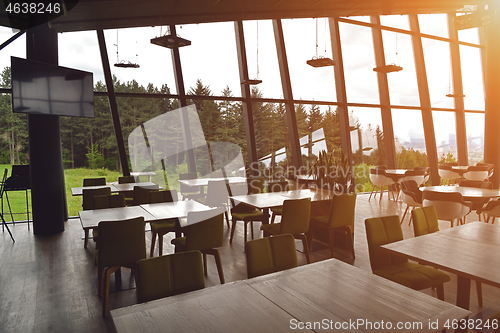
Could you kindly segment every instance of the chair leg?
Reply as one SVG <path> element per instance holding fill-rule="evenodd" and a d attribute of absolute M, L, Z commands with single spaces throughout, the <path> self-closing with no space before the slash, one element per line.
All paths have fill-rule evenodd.
<path fill-rule="evenodd" d="M 354 260 L 355 258 L 354 241 L 352 232 L 350 227 L 346 227 L 347 231 L 347 235 L 349 239 L 351 250 L 351 252 L 352 254 Z"/>
<path fill-rule="evenodd" d="M 329 232 L 329 245 L 331 256 L 332 259 L 334 256 L 334 236 L 335 234 L 334 229 L 330 229 Z"/>
<path fill-rule="evenodd" d="M 301 239 L 303 244 L 304 252 L 306 256 L 307 263 L 310 264 L 311 262 L 310 257 L 309 246 L 308 248 L 307 238 L 305 234 L 296 235 L 298 236 L 294 238 L 296 238 Z"/>
<path fill-rule="evenodd" d="M 5 227 L 8 231 L 11 238 L 13 242 L 15 242 L 14 238 L 9 228 L 4 219 L 3 215 L 0 215 L 1 217 L 3 226 L 5 226 Z M 86 230 L 87 234 L 86 241 L 88 238 L 88 230 Z"/>
<path fill-rule="evenodd" d="M 229 216 L 228 215 L 227 209 L 225 209 L 225 215 L 228 228 L 230 228 Z"/>
<path fill-rule="evenodd" d="M 384 190 L 384 186 L 381 186 L 380 189 L 380 194 L 379 203 L 380 205 L 383 196 Z M 389 188 L 388 191 L 389 193 Z"/>
<path fill-rule="evenodd" d="M 222 265 L 221 262 L 220 254 L 218 249 L 209 249 L 203 251 L 203 255 L 206 256 L 206 254 L 209 254 L 214 256 L 221 284 L 225 284 L 225 282 Z"/>
<path fill-rule="evenodd" d="M 402 224 L 405 217 L 410 206 L 408 204 L 402 218 L 401 219 L 400 224 Z"/>
<path fill-rule="evenodd" d="M 436 287 L 437 291 L 437 296 L 439 300 L 440 298 L 440 300 L 444 301 L 444 286 L 445 285 L 441 284 Z"/>
<path fill-rule="evenodd" d="M 103 309 L 102 316 L 105 317 L 107 316 L 108 308 L 109 295 L 110 275 L 120 268 L 120 266 L 114 266 L 107 269 L 106 268 L 104 272 L 103 299 Z"/>
<path fill-rule="evenodd" d="M 371 198 L 371 197 L 376 186 L 374 184 L 372 187 L 372 190 L 369 197 L 369 202 Z"/>
<path fill-rule="evenodd" d="M 247 240 L 247 227 L 248 221 L 243 221 L 244 223 L 244 244 L 246 244 Z"/>
<path fill-rule="evenodd" d="M 151 247 L 150 252 L 150 257 L 153 257 L 155 244 L 156 243 L 156 239 L 157 233 L 154 231 L 152 231 Z"/>
<path fill-rule="evenodd" d="M 476 290 L 477 294 L 478 302 L 479 307 L 483 307 L 482 289 L 482 285 L 481 282 L 476 280 Z"/>
<path fill-rule="evenodd" d="M 159 232 L 158 236 L 158 240 L 159 252 L 159 256 L 162 256 L 163 250 L 163 234 L 160 234 Z"/>
<path fill-rule="evenodd" d="M 230 239 L 230 243 L 231 245 L 233 240 L 235 229 L 235 228 L 237 221 L 233 216 L 232 218 L 232 225 Z"/>
<path fill-rule="evenodd" d="M 205 252 L 201 252 L 203 253 L 203 257 L 204 273 L 206 277 L 208 275 L 207 268 L 207 259 L 206 254 Z"/>
<path fill-rule="evenodd" d="M 309 252 L 311 252 L 312 248 L 312 244 L 314 236 L 315 228 L 314 224 L 310 224 L 309 230 L 307 234 L 306 233 L 309 248 Z"/>
<path fill-rule="evenodd" d="M 250 222 L 251 235 L 252 241 L 254 238 L 254 227 L 253 222 L 255 221 L 250 221 L 249 224 Z"/>

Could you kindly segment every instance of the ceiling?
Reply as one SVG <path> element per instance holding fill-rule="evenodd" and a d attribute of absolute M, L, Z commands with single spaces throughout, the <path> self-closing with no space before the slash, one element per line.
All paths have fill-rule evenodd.
<path fill-rule="evenodd" d="M 141 0 L 79 0 L 78 4 L 65 15 L 51 21 L 51 27 L 60 32 L 102 29 L 199 23 L 246 20 L 267 19 L 301 18 L 379 15 L 413 14 L 430 13 L 444 13 L 453 12 L 462 8 L 466 5 L 484 5 L 488 0 L 338 0 Z"/>

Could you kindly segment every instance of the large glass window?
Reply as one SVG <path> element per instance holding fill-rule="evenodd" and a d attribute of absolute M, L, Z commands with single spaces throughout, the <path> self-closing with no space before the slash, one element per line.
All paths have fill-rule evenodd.
<path fill-rule="evenodd" d="M 406 15 L 382 15 L 384 16 L 380 16 L 380 21 L 383 26 L 386 26 L 400 29 L 409 30 L 409 25 L 408 16 Z"/>
<path fill-rule="evenodd" d="M 376 72 L 372 71 L 375 65 L 372 34 L 370 28 L 362 26 L 358 26 L 350 24 L 340 23 L 340 32 L 342 47 L 342 55 L 344 64 L 346 92 L 348 102 L 353 103 L 370 103 L 379 104 L 379 99 L 378 86 Z"/>
<path fill-rule="evenodd" d="M 464 95 L 465 95 L 464 101 L 465 109 L 472 110 L 484 110 L 485 106 L 482 65 L 481 52 L 479 48 L 461 45 L 460 46 L 460 53 Z"/>
<path fill-rule="evenodd" d="M 484 137 L 485 121 L 485 117 L 484 113 L 475 113 L 465 112 L 466 124 L 467 139 L 468 151 L 468 155 L 469 165 L 474 165 L 479 162 L 484 162 Z"/>
<path fill-rule="evenodd" d="M 334 70 L 334 66 L 320 67 L 312 67 L 305 62 L 313 58 L 332 58 L 330 35 L 328 19 L 324 18 L 312 19 L 282 20 L 291 82 L 294 99 L 329 101 L 336 101 Z M 316 40 L 318 44 L 316 48 Z"/>
<path fill-rule="evenodd" d="M 421 111 L 417 110 L 393 109 L 392 111 L 392 115 L 394 130 L 396 150 L 397 162 L 399 168 L 411 169 L 417 166 L 428 166 L 428 162 L 426 152 L 425 139 Z"/>
<path fill-rule="evenodd" d="M 437 111 L 433 111 L 432 113 L 434 125 L 434 130 L 436 142 L 437 151 L 438 155 L 438 159 L 440 163 L 448 162 L 452 161 L 456 161 L 458 157 L 457 152 L 456 127 L 456 117 L 454 112 Z"/>
<path fill-rule="evenodd" d="M 419 14 L 418 17 L 419 24 L 421 33 L 426 34 L 448 38 L 449 37 L 448 22 L 447 14 Z"/>

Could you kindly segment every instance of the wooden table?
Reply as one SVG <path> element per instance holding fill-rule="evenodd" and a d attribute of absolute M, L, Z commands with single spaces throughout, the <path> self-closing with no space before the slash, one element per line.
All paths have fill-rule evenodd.
<path fill-rule="evenodd" d="M 252 279 L 222 285 L 111 311 L 111 316 L 118 333 L 155 332 L 288 332 L 314 322 L 333 331 L 351 332 L 382 331 L 403 331 L 394 329 L 399 323 L 416 325 L 405 332 L 439 332 L 447 320 L 467 318 L 470 312 L 422 293 L 418 292 L 335 259 L 320 262 Z M 376 325 L 385 325 L 386 329 L 378 330 L 370 329 L 367 325 L 368 321 Z M 429 328 L 429 322 L 437 323 L 436 327 Z M 393 326 L 392 330 L 387 329 L 388 325 Z"/>
<path fill-rule="evenodd" d="M 178 180 L 178 182 L 188 186 L 194 187 L 201 186 L 208 186 L 208 182 L 211 181 L 219 181 L 223 180 L 230 184 L 235 184 L 244 183 L 248 182 L 246 177 L 228 177 L 226 178 L 201 178 L 182 180 Z"/>
<path fill-rule="evenodd" d="M 178 219 L 182 218 L 187 217 L 189 212 L 194 212 L 210 210 L 211 208 L 193 200 L 185 200 L 187 201 L 166 202 L 162 203 L 148 204 L 141 205 L 141 207 L 151 214 L 157 219 L 170 219 L 174 218 Z M 180 220 L 177 221 L 180 223 L 176 223 L 176 237 L 180 237 L 180 228 L 185 225 L 182 225 Z"/>
<path fill-rule="evenodd" d="M 461 193 L 464 199 L 464 200 L 477 199 L 489 199 L 493 198 L 500 197 L 500 191 L 496 190 L 480 188 L 469 187 L 451 186 L 428 186 L 419 188 L 423 191 L 431 191 L 445 193 Z"/>
<path fill-rule="evenodd" d="M 116 188 L 112 185 L 103 185 L 99 186 L 95 186 L 77 187 L 71 188 L 72 196 L 82 196 L 83 194 L 83 189 L 92 189 L 107 188 L 105 187 L 110 188 L 112 193 L 116 193 L 117 192 Z"/>
<path fill-rule="evenodd" d="M 393 178 L 393 180 L 397 182 L 399 179 L 405 176 L 407 170 L 409 169 L 386 169 L 385 172 L 388 175 Z"/>
<path fill-rule="evenodd" d="M 113 184 L 113 186 L 116 190 L 118 192 L 133 192 L 135 186 L 143 187 L 154 186 L 158 186 L 159 189 L 161 189 L 161 187 L 154 183 L 150 182 L 140 182 L 138 183 L 133 183 L 117 184 Z"/>
<path fill-rule="evenodd" d="M 99 222 L 104 221 L 108 221 L 121 220 L 135 218 L 140 216 L 144 217 L 145 221 L 149 222 L 157 218 L 151 214 L 140 206 L 129 206 L 127 207 L 111 208 L 105 209 L 80 211 L 79 214 L 81 224 L 85 234 L 84 243 L 84 247 L 87 247 L 89 232 L 90 229 L 93 229 L 98 227 Z"/>
<path fill-rule="evenodd" d="M 500 229 L 497 225 L 493 225 L 482 222 L 474 222 L 433 233 L 381 246 L 392 253 L 457 275 L 457 297 L 456 304 L 465 309 L 469 309 L 471 279 L 500 288 L 500 243 Z"/>
<path fill-rule="evenodd" d="M 129 192 L 133 191 L 134 186 L 148 186 L 157 185 L 151 182 L 142 182 L 140 183 L 117 184 L 112 184 L 99 186 L 95 186 L 77 187 L 71 188 L 72 196 L 79 196 L 83 195 L 83 190 L 86 189 L 96 189 L 100 188 L 109 187 L 110 188 L 112 193 L 125 192 Z"/>

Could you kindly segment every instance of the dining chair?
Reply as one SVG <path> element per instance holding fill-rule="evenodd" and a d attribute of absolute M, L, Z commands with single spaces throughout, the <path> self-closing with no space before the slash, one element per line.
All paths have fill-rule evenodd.
<path fill-rule="evenodd" d="M 263 230 L 265 235 L 268 234 L 272 236 L 276 235 L 289 233 L 293 235 L 295 239 L 299 239 L 302 240 L 304 252 L 306 256 L 307 263 L 310 263 L 310 253 L 306 233 L 309 231 L 310 221 L 311 198 L 305 198 L 303 199 L 299 199 L 285 200 L 283 203 L 283 215 L 282 213 L 281 223 L 265 224 L 261 226 L 261 230 Z"/>
<path fill-rule="evenodd" d="M 103 309 L 102 316 L 106 318 L 108 306 L 109 293 L 110 275 L 122 267 L 130 268 L 136 277 L 136 263 L 140 260 L 146 258 L 145 225 L 143 216 L 131 219 L 114 221 L 101 221 L 98 226 L 99 232 L 97 256 L 98 272 L 99 295 L 103 297 Z"/>
<path fill-rule="evenodd" d="M 269 182 L 267 186 L 267 191 L 268 193 L 281 192 L 288 191 L 289 187 L 288 181 L 279 181 L 277 182 Z M 280 207 L 274 207 L 270 209 L 272 214 L 270 223 L 274 223 L 276 216 L 281 216 L 282 214 L 282 206 L 278 206 Z"/>
<path fill-rule="evenodd" d="M 492 183 L 488 181 L 468 180 L 467 179 L 460 181 L 459 187 L 463 187 L 482 188 L 485 189 L 493 189 L 493 183 Z M 468 201 L 472 202 L 471 210 L 475 210 L 478 215 L 479 219 L 480 222 L 481 220 L 481 214 L 477 211 L 484 207 L 491 199 L 489 198 L 469 198 Z"/>
<path fill-rule="evenodd" d="M 205 288 L 205 281 L 203 271 L 202 256 L 200 251 L 186 251 L 188 252 L 177 253 L 151 258 L 142 259 L 137 262 L 136 291 L 137 302 L 141 303 Z"/>
<path fill-rule="evenodd" d="M 488 181 L 491 178 L 494 172 L 495 165 L 494 164 L 484 163 L 477 163 L 476 166 L 484 166 L 488 167 Z"/>
<path fill-rule="evenodd" d="M 309 251 L 311 251 L 315 230 L 319 229 L 328 231 L 329 235 L 329 244 L 331 256 L 333 259 L 335 232 L 341 232 L 346 235 L 349 242 L 351 252 L 354 260 L 355 256 L 353 233 L 354 223 L 356 199 L 357 196 L 355 193 L 345 194 L 334 195 L 331 201 L 329 216 L 323 216 L 311 217 L 310 222 L 308 234 L 307 232 Z"/>
<path fill-rule="evenodd" d="M 229 218 L 227 210 L 227 207 L 229 199 L 228 191 L 225 180 L 215 180 L 213 181 L 208 181 L 207 192 L 207 197 L 199 198 L 195 200 L 207 206 L 214 208 L 224 208 L 224 211 L 227 223 L 228 228 L 230 228 Z"/>
<path fill-rule="evenodd" d="M 103 188 L 89 189 L 83 189 L 82 194 L 83 197 L 82 202 L 82 206 L 83 210 L 90 210 L 94 209 L 93 202 L 94 195 L 95 196 L 111 195 L 111 190 L 108 186 Z"/>
<path fill-rule="evenodd" d="M 223 226 L 224 212 L 225 208 L 220 207 L 212 210 L 196 212 L 189 212 L 187 219 L 187 226 L 184 227 L 186 236 L 172 239 L 171 243 L 175 246 L 175 253 L 197 250 L 203 254 L 204 270 L 205 275 L 207 275 L 207 261 L 206 254 L 214 255 L 221 285 L 225 283 L 219 250 L 217 248 L 222 246 L 224 237 Z"/>
<path fill-rule="evenodd" d="M 453 227 L 455 221 L 457 221 L 457 225 L 465 223 L 465 216 L 471 212 L 472 202 L 464 201 L 461 194 L 457 192 L 447 193 L 431 191 L 425 190 L 422 194 L 422 203 L 424 207 L 429 206 L 435 206 L 437 214 L 439 220 L 451 221 L 451 227 Z"/>
<path fill-rule="evenodd" d="M 136 183 L 135 178 L 134 176 L 122 176 L 118 178 L 118 183 L 121 184 L 125 184 Z M 125 197 L 127 207 L 133 204 L 133 192 L 124 192 L 123 194 Z"/>
<path fill-rule="evenodd" d="M 414 167 L 413 170 L 418 171 L 424 171 L 424 182 L 420 185 L 425 185 L 429 179 L 430 177 L 430 168 L 428 167 Z"/>
<path fill-rule="evenodd" d="M 500 199 L 499 199 L 488 202 L 485 207 L 478 209 L 477 212 L 478 214 L 482 214 L 485 216 L 484 221 L 488 224 L 491 218 L 492 224 L 494 224 L 495 220 L 496 217 L 500 217 Z"/>
<path fill-rule="evenodd" d="M 477 166 L 470 166 L 467 168 L 467 172 L 463 173 L 463 178 L 468 179 L 466 180 L 484 181 L 488 179 L 489 177 L 489 167 L 487 166 L 479 166 L 475 165 Z"/>
<path fill-rule="evenodd" d="M 264 189 L 264 185 L 265 181 L 264 177 L 254 177 L 252 176 L 247 178 L 248 193 L 251 194 L 255 194 L 262 193 Z"/>
<path fill-rule="evenodd" d="M 365 224 L 368 244 L 369 256 L 372 272 L 377 275 L 416 290 L 420 290 L 435 287 L 437 290 L 437 295 L 440 300 L 444 300 L 444 283 L 450 281 L 450 277 L 445 273 L 434 268 L 410 262 L 405 258 L 391 254 L 380 247 L 387 244 L 403 240 L 403 234 L 398 215 L 379 217 L 369 218 L 365 220 Z"/>
<path fill-rule="evenodd" d="M 245 245 L 245 251 L 247 267 L 247 277 L 251 278 L 280 271 L 296 267 L 298 267 L 298 263 L 294 237 L 290 234 L 284 234 L 271 237 L 267 237 L 249 241 Z"/>
<path fill-rule="evenodd" d="M 369 169 L 370 174 L 369 177 L 373 185 L 368 201 L 369 199 L 370 201 L 374 190 L 375 192 L 374 199 L 378 191 L 380 190 L 380 194 L 379 203 L 381 202 L 384 190 L 387 185 L 388 190 L 387 191 L 389 200 L 389 192 L 391 192 L 394 200 L 395 200 L 394 190 L 393 188 L 396 183 L 393 178 L 389 177 L 386 173 L 384 169 L 379 167 Z"/>
<path fill-rule="evenodd" d="M 113 208 L 124 207 L 126 206 L 125 199 L 124 195 L 118 194 L 111 194 L 107 195 L 96 195 L 92 197 L 92 209 L 96 210 L 101 209 Z M 96 241 L 96 247 L 97 249 L 98 232 L 98 228 L 94 228 L 92 231 L 92 236 L 95 243 Z"/>
<path fill-rule="evenodd" d="M 136 206 L 149 203 L 149 193 L 152 191 L 157 191 L 161 188 L 156 184 L 154 185 L 138 186 L 134 186 L 133 191 L 133 205 Z"/>
<path fill-rule="evenodd" d="M 438 173 L 441 178 L 441 185 L 454 185 L 458 183 L 462 177 L 461 174 L 456 171 L 453 170 L 452 165 L 444 164 L 438 166 Z"/>
<path fill-rule="evenodd" d="M 413 219 L 413 228 L 415 237 L 421 236 L 439 231 L 439 227 L 437 214 L 436 210 L 434 206 L 429 206 L 425 207 L 416 208 L 411 212 Z M 483 307 L 482 296 L 482 287 L 481 282 L 476 280 L 476 287 L 479 307 Z"/>
<path fill-rule="evenodd" d="M 175 232 L 176 228 L 175 230 L 177 219 L 175 218 L 169 219 L 157 220 L 150 222 L 151 231 L 152 233 L 150 255 L 152 257 L 154 253 L 154 249 L 157 237 L 160 257 L 163 253 L 163 236 L 169 232 Z M 164 190 L 160 191 L 149 191 L 149 202 L 150 204 L 166 202 L 173 202 L 177 201 L 177 190 Z"/>
<path fill-rule="evenodd" d="M 198 200 L 196 199 L 204 198 L 206 195 L 200 186 L 189 186 L 179 182 L 182 199 L 183 200 L 187 199 Z M 197 173 L 198 172 L 189 172 L 187 173 L 183 173 L 179 174 L 179 180 L 185 180 L 194 179 L 198 178 Z"/>
<path fill-rule="evenodd" d="M 83 181 L 83 187 L 92 186 L 97 186 L 106 185 L 106 181 L 105 177 L 101 177 L 99 178 L 85 178 Z"/>
<path fill-rule="evenodd" d="M 405 180 L 400 183 L 402 195 L 402 200 L 407 206 L 403 215 L 401 219 L 401 223 L 403 223 L 405 217 L 410 207 L 412 210 L 416 207 L 422 207 L 422 193 L 419 189 L 419 186 L 415 180 Z M 412 215 L 410 215 L 409 226 L 412 221 Z"/>
<path fill-rule="evenodd" d="M 5 192 L 4 190 L 5 184 L 8 175 L 8 171 L 7 167 L 4 171 L 4 175 L 3 176 L 2 181 L 0 184 L 0 200 L 3 200 L 3 196 Z M 6 228 L 13 242 L 15 242 L 15 240 L 5 220 L 3 215 L 3 211 L 0 211 L 0 216 L 2 220 L 2 228 L 3 232 L 5 227 Z"/>

